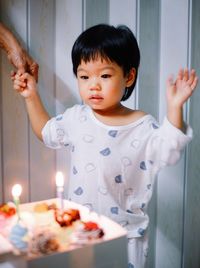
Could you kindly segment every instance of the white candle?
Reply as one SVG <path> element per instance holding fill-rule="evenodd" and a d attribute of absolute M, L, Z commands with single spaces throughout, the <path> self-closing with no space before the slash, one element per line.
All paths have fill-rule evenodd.
<path fill-rule="evenodd" d="M 19 208 L 20 200 L 20 196 L 22 192 L 22 186 L 19 184 L 15 184 L 12 188 L 12 192 L 13 200 L 16 206 L 17 216 L 18 214 L 18 220 L 20 220 Z"/>
<path fill-rule="evenodd" d="M 59 198 L 60 202 L 60 207 L 62 211 L 64 207 L 63 195 L 64 193 L 64 178 L 62 172 L 58 171 L 56 174 L 56 186 L 57 194 L 57 198 Z"/>

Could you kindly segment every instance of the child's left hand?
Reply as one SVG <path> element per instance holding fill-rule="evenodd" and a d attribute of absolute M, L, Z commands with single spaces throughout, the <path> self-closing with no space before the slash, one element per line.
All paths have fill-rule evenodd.
<path fill-rule="evenodd" d="M 181 69 L 180 70 L 176 79 L 174 83 L 172 76 L 171 78 L 170 76 L 167 81 L 167 101 L 169 106 L 176 108 L 182 108 L 183 105 L 189 98 L 193 93 L 194 89 L 195 89 L 198 82 L 198 78 L 196 74 L 195 70 L 192 69 L 190 72 L 186 69 L 185 70 Z"/>

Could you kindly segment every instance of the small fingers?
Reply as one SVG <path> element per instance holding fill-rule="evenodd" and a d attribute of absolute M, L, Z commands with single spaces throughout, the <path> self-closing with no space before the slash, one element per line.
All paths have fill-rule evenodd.
<path fill-rule="evenodd" d="M 14 81 L 16 73 L 16 72 L 12 70 L 10 73 L 11 80 Z"/>
<path fill-rule="evenodd" d="M 28 73 L 23 73 L 22 75 L 20 71 L 16 71 L 18 72 L 15 74 L 15 79 L 19 80 L 24 82 L 27 78 L 28 77 Z"/>
<path fill-rule="evenodd" d="M 30 66 L 30 72 L 34 77 L 37 83 L 38 81 L 38 74 L 39 66 L 36 62 L 32 62 L 34 63 Z"/>
<path fill-rule="evenodd" d="M 23 77 L 24 73 L 25 74 L 22 70 L 23 69 L 18 69 L 16 73 L 18 76 Z"/>
<path fill-rule="evenodd" d="M 193 90 L 196 86 L 198 81 L 198 78 L 194 69 L 193 68 L 190 72 L 189 78 L 187 82 L 187 83 Z"/>
<path fill-rule="evenodd" d="M 13 89 L 14 87 L 14 90 L 20 93 L 20 92 L 24 91 L 24 88 L 19 86 L 19 85 L 14 84 Z"/>
<path fill-rule="evenodd" d="M 187 82 L 189 77 L 189 72 L 187 68 L 183 70 L 183 81 Z"/>
<path fill-rule="evenodd" d="M 178 73 L 177 78 L 178 79 L 182 80 L 183 78 L 184 72 L 185 71 L 181 68 Z"/>
<path fill-rule="evenodd" d="M 187 83 L 190 87 L 192 85 L 194 81 L 197 76 L 196 77 L 196 73 L 194 69 L 193 68 L 190 72 L 190 74 L 189 78 L 187 82 Z"/>
<path fill-rule="evenodd" d="M 26 83 L 22 81 L 16 79 L 14 82 L 14 89 L 18 91 L 19 92 L 23 91 L 26 87 Z"/>
<path fill-rule="evenodd" d="M 12 79 L 14 83 L 13 86 L 16 91 L 21 92 L 27 87 L 26 79 L 25 78 L 25 74 L 23 75 L 21 75 L 19 71 L 13 76 L 13 78 Z"/>
<path fill-rule="evenodd" d="M 194 69 L 190 69 L 192 70 L 190 72 L 187 68 L 185 69 L 180 69 L 178 75 L 178 79 L 182 80 L 187 83 L 187 85 L 191 87 L 192 91 L 195 88 L 198 82 L 198 78 Z"/>
<path fill-rule="evenodd" d="M 190 86 L 193 91 L 196 87 L 198 82 L 198 78 L 196 75 L 191 85 Z"/>
<path fill-rule="evenodd" d="M 174 78 L 172 74 L 168 77 L 167 82 L 167 86 L 171 86 L 174 85 Z"/>

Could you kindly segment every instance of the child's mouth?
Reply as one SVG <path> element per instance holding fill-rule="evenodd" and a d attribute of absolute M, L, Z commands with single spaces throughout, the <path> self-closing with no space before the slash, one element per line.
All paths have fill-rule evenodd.
<path fill-rule="evenodd" d="M 103 98 L 101 96 L 97 95 L 93 95 L 89 97 L 89 100 L 93 102 L 99 102 L 103 100 Z"/>
<path fill-rule="evenodd" d="M 94 95 L 90 96 L 90 99 L 97 99 L 98 100 L 103 99 L 101 96 L 97 95 Z"/>

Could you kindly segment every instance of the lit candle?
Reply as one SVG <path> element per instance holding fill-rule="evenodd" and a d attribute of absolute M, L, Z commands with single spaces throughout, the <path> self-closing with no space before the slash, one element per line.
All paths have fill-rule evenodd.
<path fill-rule="evenodd" d="M 64 193 L 64 178 L 62 172 L 61 173 L 60 171 L 56 173 L 56 182 L 57 194 L 57 198 L 59 198 L 60 202 L 60 207 L 62 211 L 64 207 L 63 195 Z"/>
<path fill-rule="evenodd" d="M 19 208 L 20 200 L 20 196 L 22 192 L 22 186 L 19 184 L 15 184 L 12 188 L 12 192 L 13 200 L 16 206 L 16 209 L 18 217 L 18 222 L 20 219 Z"/>

